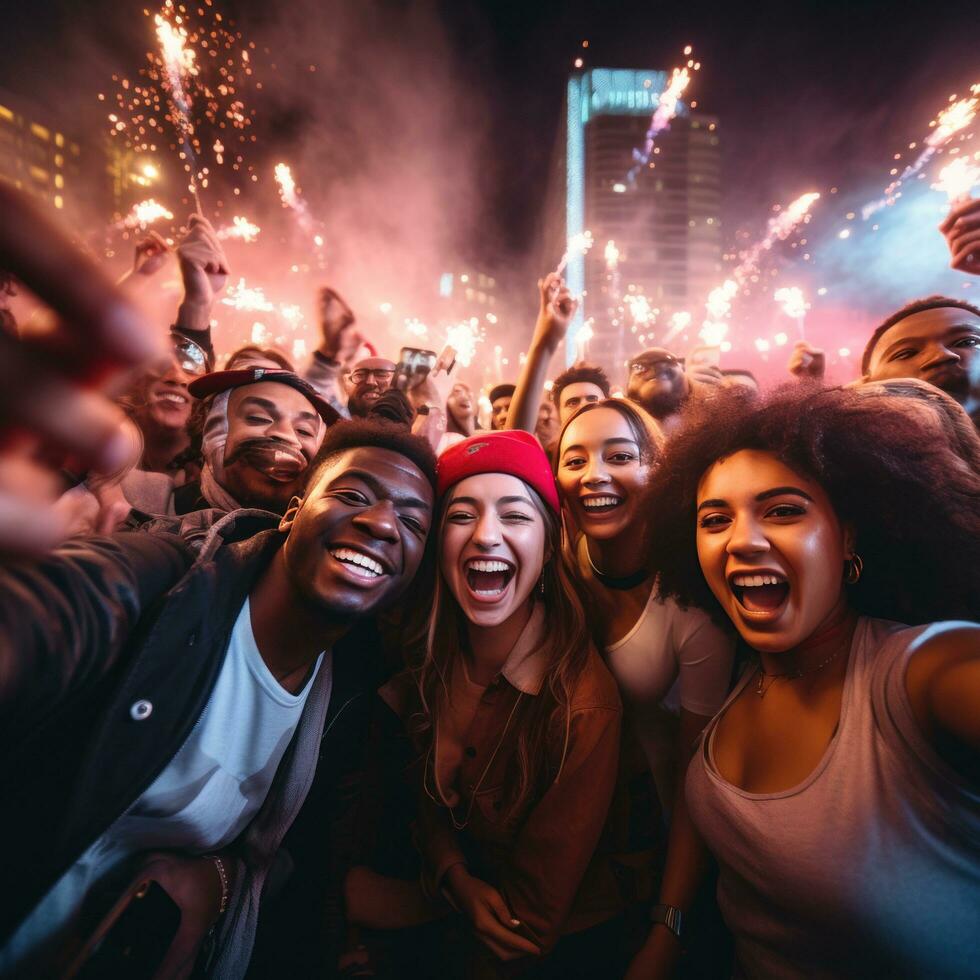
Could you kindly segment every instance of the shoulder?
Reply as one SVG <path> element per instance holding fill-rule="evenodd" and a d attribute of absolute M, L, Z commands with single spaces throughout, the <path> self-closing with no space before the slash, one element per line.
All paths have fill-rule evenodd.
<path fill-rule="evenodd" d="M 621 713 L 622 707 L 618 685 L 602 659 L 594 648 L 590 646 L 587 659 L 576 681 L 571 697 L 571 709 L 573 713 L 597 709 Z"/>
<path fill-rule="evenodd" d="M 406 724 L 411 715 L 418 710 L 419 700 L 418 688 L 411 672 L 406 668 L 393 677 L 379 689 L 378 694 L 382 701 Z"/>
<path fill-rule="evenodd" d="M 714 650 L 730 654 L 734 652 L 735 638 L 733 633 L 719 626 L 702 610 L 693 607 L 685 608 L 678 604 L 674 598 L 665 598 L 657 601 L 668 624 L 671 636 L 679 656 L 686 647 L 692 647 L 702 653 Z"/>

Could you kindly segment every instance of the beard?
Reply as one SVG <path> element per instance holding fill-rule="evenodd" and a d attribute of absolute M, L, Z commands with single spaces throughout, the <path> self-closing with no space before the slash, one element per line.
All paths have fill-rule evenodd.
<path fill-rule="evenodd" d="M 665 379 L 644 382 L 641 386 L 629 392 L 629 397 L 638 403 L 651 415 L 656 419 L 662 419 L 677 413 L 680 409 L 685 398 L 684 376 L 680 376 L 669 382 Z"/>

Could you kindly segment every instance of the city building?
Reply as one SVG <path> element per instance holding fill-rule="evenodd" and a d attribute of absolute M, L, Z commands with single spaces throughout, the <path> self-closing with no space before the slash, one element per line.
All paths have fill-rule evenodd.
<path fill-rule="evenodd" d="M 82 151 L 78 140 L 68 136 L 44 109 L 19 96 L 0 89 L 0 177 L 58 209 L 62 209 L 73 196 L 81 199 L 86 192 L 81 185 Z"/>
<path fill-rule="evenodd" d="M 692 111 L 682 104 L 668 129 L 658 134 L 648 163 L 631 179 L 627 176 L 634 164 L 633 150 L 643 146 L 650 119 L 668 79 L 663 71 L 595 68 L 571 75 L 566 89 L 565 222 L 568 239 L 589 230 L 594 244 L 585 256 L 572 254 L 566 274 L 572 290 L 584 297 L 566 349 L 569 362 L 585 354 L 620 377 L 625 361 L 638 348 L 668 341 L 682 351 L 697 341 L 693 329 L 689 335 L 684 322 L 700 323 L 707 294 L 723 277 L 722 255 L 720 150 L 718 118 Z"/>

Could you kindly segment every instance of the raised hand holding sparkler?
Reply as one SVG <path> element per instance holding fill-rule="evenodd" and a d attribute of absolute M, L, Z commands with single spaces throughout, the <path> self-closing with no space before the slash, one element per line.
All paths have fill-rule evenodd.
<path fill-rule="evenodd" d="M 806 341 L 801 340 L 795 344 L 788 365 L 789 373 L 802 380 L 822 381 L 825 373 L 826 361 L 824 350 L 810 346 Z"/>
<path fill-rule="evenodd" d="M 178 312 L 177 324 L 187 329 L 204 330 L 209 326 L 211 309 L 216 295 L 225 285 L 229 272 L 228 263 L 221 245 L 211 224 L 198 214 L 192 214 L 189 219 L 187 232 L 176 248 L 177 255 L 184 287 L 184 298 Z"/>
<path fill-rule="evenodd" d="M 553 353 L 566 336 L 570 324 L 579 306 L 579 300 L 572 295 L 565 282 L 559 274 L 551 273 L 538 282 L 540 301 L 539 311 L 531 346 L 540 346 Z"/>
<path fill-rule="evenodd" d="M 947 242 L 951 257 L 951 268 L 973 275 L 980 275 L 980 199 L 970 199 L 953 208 L 939 227 Z"/>
<path fill-rule="evenodd" d="M 364 336 L 358 331 L 353 329 L 356 319 L 352 310 L 336 291 L 329 287 L 324 287 L 319 290 L 318 301 L 318 310 L 321 335 L 321 342 L 316 351 L 329 361 L 334 361 L 343 364 L 351 360 L 364 342 Z"/>

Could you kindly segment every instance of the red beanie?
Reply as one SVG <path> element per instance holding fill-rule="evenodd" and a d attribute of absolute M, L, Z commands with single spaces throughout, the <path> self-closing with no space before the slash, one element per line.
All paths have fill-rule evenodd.
<path fill-rule="evenodd" d="M 535 437 L 526 431 L 516 429 L 480 433 L 451 446 L 439 456 L 437 470 L 437 490 L 441 498 L 450 488 L 467 477 L 487 473 L 502 473 L 517 477 L 532 487 L 556 514 L 560 511 L 558 492 L 548 459 Z"/>

